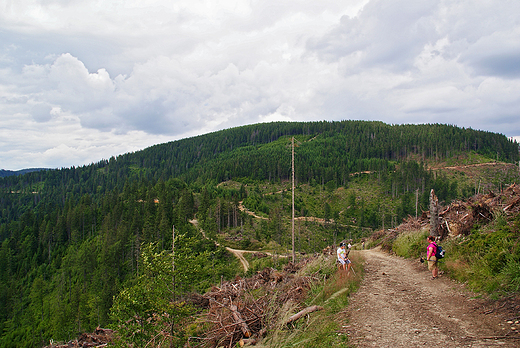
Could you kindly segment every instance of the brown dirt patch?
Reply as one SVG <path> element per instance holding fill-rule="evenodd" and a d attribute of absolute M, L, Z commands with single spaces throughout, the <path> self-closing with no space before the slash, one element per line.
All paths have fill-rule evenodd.
<path fill-rule="evenodd" d="M 447 347 L 520 347 L 520 336 L 507 321 L 507 313 L 498 311 L 493 302 L 477 298 L 462 285 L 443 276 L 435 280 L 430 280 L 431 273 L 427 271 L 426 266 L 416 261 L 408 260 L 373 249 L 358 252 L 366 259 L 365 268 L 365 277 L 360 288 L 351 298 L 351 303 L 342 320 L 343 333 L 350 335 L 350 344 L 359 347 L 420 347 L 424 346 Z"/>

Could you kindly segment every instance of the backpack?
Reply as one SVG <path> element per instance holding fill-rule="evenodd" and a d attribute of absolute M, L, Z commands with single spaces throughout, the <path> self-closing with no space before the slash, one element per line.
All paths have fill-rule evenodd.
<path fill-rule="evenodd" d="M 435 245 L 437 246 L 436 248 L 436 252 L 435 256 L 437 260 L 442 259 L 445 255 L 445 250 L 439 245 Z"/>

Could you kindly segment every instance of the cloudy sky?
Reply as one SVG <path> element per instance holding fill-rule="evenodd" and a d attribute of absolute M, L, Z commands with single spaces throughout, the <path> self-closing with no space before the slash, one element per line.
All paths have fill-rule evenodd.
<path fill-rule="evenodd" d="M 520 136 L 520 0 L 321 0 L 317 1 L 275 0 L 0 0 L 0 169 L 14 170 L 33 167 L 57 168 L 84 165 L 156 144 L 241 125 L 280 120 L 295 121 L 330 120 L 379 120 L 390 124 L 413 123 L 443 123 L 501 133 L 509 137 Z"/>

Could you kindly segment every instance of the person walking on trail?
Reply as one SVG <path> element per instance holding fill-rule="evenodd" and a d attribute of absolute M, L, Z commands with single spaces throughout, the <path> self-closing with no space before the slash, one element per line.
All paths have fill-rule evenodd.
<path fill-rule="evenodd" d="M 341 242 L 339 247 L 337 250 L 337 259 L 340 265 L 340 270 L 344 271 L 346 270 L 348 274 L 351 266 L 351 262 L 348 258 L 348 252 L 350 252 L 350 248 L 347 252 L 345 243 Z"/>
<path fill-rule="evenodd" d="M 435 237 L 433 236 L 428 236 L 427 240 L 429 244 L 427 248 L 427 255 L 426 259 L 428 262 L 428 269 L 432 271 L 432 275 L 431 280 L 438 278 L 438 263 L 436 258 L 437 246 L 435 242 Z"/>

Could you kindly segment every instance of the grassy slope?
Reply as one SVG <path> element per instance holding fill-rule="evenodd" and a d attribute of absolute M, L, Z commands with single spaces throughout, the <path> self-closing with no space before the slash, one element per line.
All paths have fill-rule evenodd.
<path fill-rule="evenodd" d="M 363 275 L 362 260 L 354 258 L 353 263 L 356 268 L 356 276 L 340 276 L 335 267 L 335 257 L 333 255 L 326 257 L 320 257 L 305 267 L 300 273 L 307 275 L 312 275 L 325 272 L 329 276 L 313 286 L 307 296 L 306 300 L 300 305 L 300 309 L 309 306 L 318 305 L 324 309 L 310 314 L 307 319 L 300 320 L 291 325 L 277 324 L 269 333 L 256 347 L 300 347 L 304 348 L 325 347 L 346 347 L 348 342 L 348 336 L 338 333 L 341 329 L 340 324 L 336 317 L 348 306 L 350 294 L 358 288 Z M 287 303 L 282 310 L 285 314 L 281 316 L 281 322 L 299 310 L 294 303 Z"/>
<path fill-rule="evenodd" d="M 443 162 L 431 162 L 427 163 L 428 167 L 435 172 L 446 175 L 448 179 L 457 181 L 460 193 L 465 196 L 469 196 L 478 193 L 486 193 L 490 190 L 495 191 L 502 189 L 514 182 L 519 182 L 519 166 L 509 163 L 497 162 L 492 159 L 470 152 L 449 159 Z"/>

